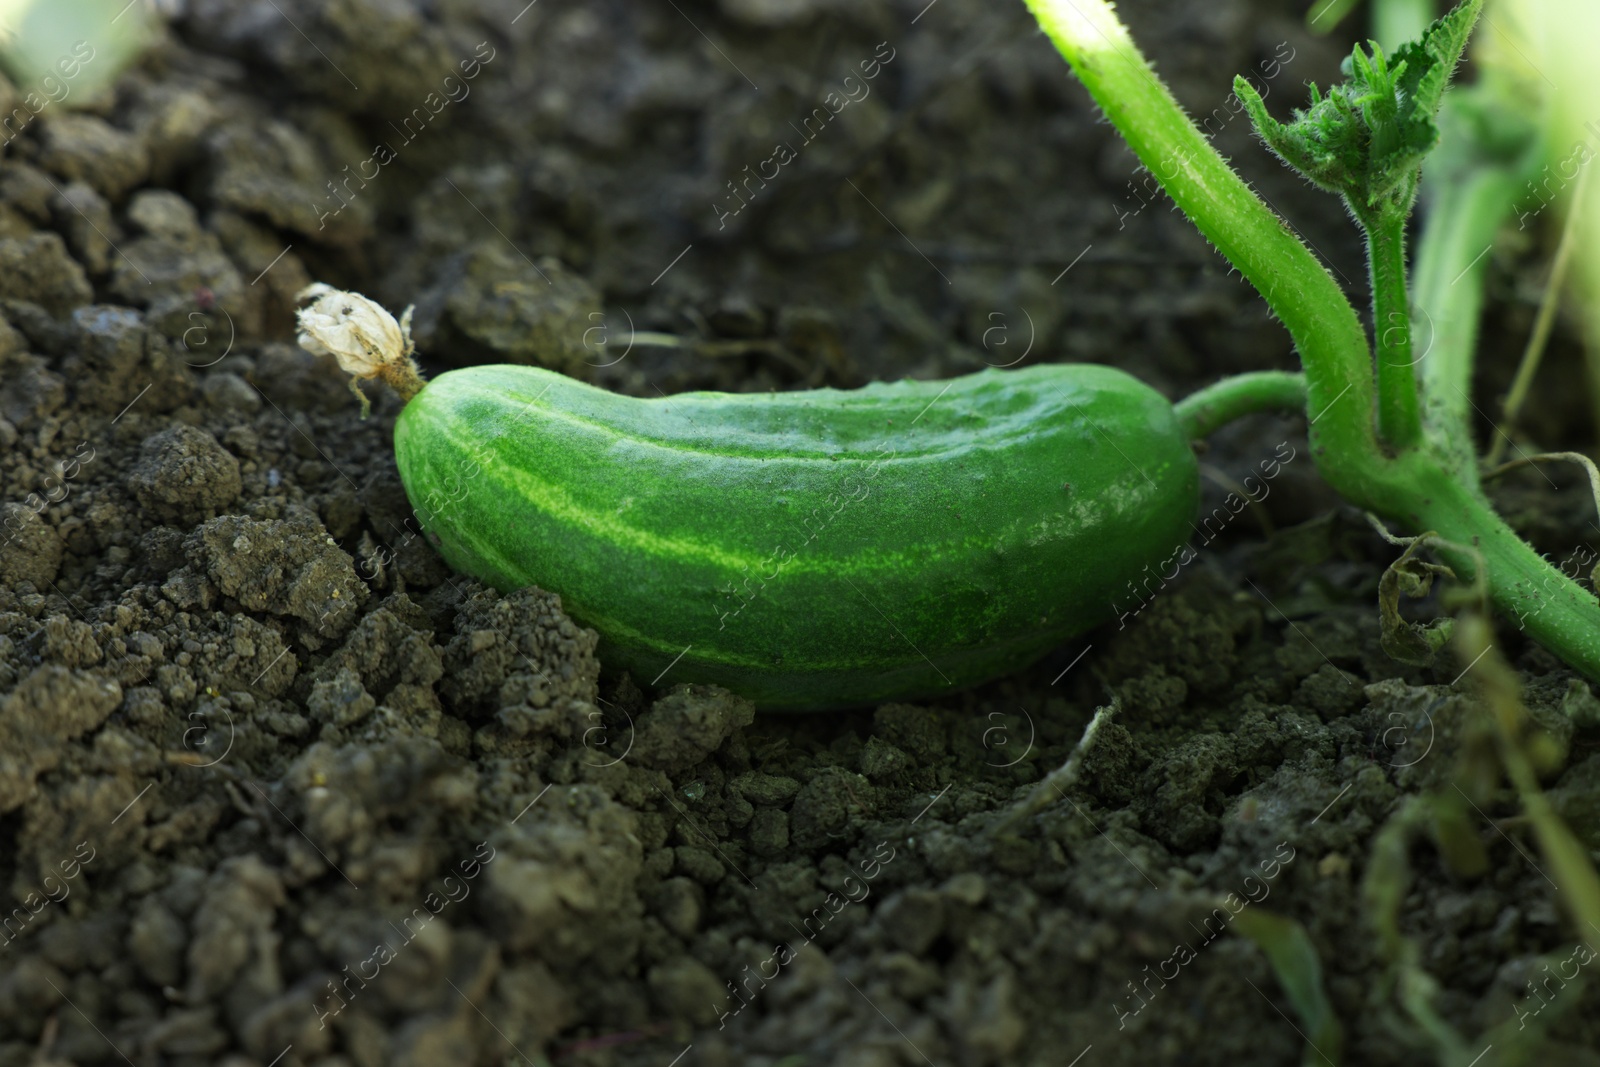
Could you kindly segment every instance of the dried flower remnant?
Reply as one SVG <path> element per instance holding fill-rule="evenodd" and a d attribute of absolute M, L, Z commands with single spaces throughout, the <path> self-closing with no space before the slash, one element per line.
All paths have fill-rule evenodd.
<path fill-rule="evenodd" d="M 359 380 L 377 378 L 389 384 L 405 402 L 420 391 L 424 383 L 413 357 L 414 347 L 409 331 L 413 308 L 408 305 L 398 322 L 384 307 L 362 295 L 317 282 L 297 293 L 297 301 L 313 301 L 297 313 L 298 328 L 297 343 L 313 355 L 332 355 L 351 377 L 350 387 L 361 403 L 363 419 L 370 413 L 370 402 L 357 384 Z"/>

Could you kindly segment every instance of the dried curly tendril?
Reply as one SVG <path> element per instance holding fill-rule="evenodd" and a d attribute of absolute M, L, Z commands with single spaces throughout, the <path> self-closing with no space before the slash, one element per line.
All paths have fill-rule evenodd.
<path fill-rule="evenodd" d="M 398 322 L 385 308 L 364 296 L 317 282 L 297 293 L 296 302 L 312 301 L 297 311 L 297 344 L 314 355 L 331 355 L 350 376 L 349 387 L 360 401 L 362 419 L 370 414 L 370 401 L 357 384 L 360 380 L 376 378 L 388 384 L 406 402 L 422 389 L 424 382 L 413 358 L 414 346 L 409 332 L 413 307 L 407 306 Z"/>

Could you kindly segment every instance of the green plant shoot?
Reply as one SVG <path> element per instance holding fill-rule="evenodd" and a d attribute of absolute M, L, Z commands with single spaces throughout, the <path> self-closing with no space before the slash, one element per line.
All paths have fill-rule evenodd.
<path fill-rule="evenodd" d="M 1429 27 L 1421 39 L 1386 56 L 1375 44 L 1348 57 L 1345 83 L 1313 94 L 1311 105 L 1286 124 L 1276 122 L 1242 79 L 1235 86 L 1268 146 L 1311 181 L 1341 196 L 1365 231 L 1373 292 L 1374 336 L 1370 342 L 1352 306 L 1312 253 L 1221 158 L 1153 71 L 1106 0 L 1027 0 L 1038 22 L 1113 124 L 1194 224 L 1263 296 L 1294 339 L 1304 368 L 1313 455 L 1324 478 L 1350 502 L 1437 538 L 1438 550 L 1459 579 L 1483 581 L 1497 610 L 1590 678 L 1600 678 L 1600 601 L 1545 560 L 1497 515 L 1482 492 L 1467 416 L 1472 351 L 1464 344 L 1413 357 L 1413 318 L 1406 268 L 1405 225 L 1417 196 L 1424 160 L 1439 141 L 1438 111 L 1483 2 L 1467 0 Z M 1213 386 L 1212 396 L 1259 393 L 1260 383 L 1241 381 Z M 1435 269 L 1429 276 L 1428 299 L 1449 301 Z M 1416 363 L 1430 358 L 1440 363 L 1419 375 Z"/>

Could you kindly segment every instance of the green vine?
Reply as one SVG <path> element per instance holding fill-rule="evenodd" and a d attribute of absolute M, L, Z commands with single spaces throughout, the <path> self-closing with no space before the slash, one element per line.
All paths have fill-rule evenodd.
<path fill-rule="evenodd" d="M 1183 399 L 1174 405 L 1178 420 L 1191 440 L 1207 437 L 1217 429 L 1247 414 L 1267 410 L 1304 410 L 1306 406 L 1306 385 L 1304 375 L 1290 372 L 1267 371 L 1241 374 L 1224 379 Z"/>
<path fill-rule="evenodd" d="M 1423 161 L 1439 142 L 1438 111 L 1484 0 L 1466 0 L 1390 58 L 1376 45 L 1356 49 L 1343 66 L 1347 80 L 1324 93 L 1314 88 L 1310 107 L 1279 124 L 1242 78 L 1233 86 L 1269 147 L 1314 183 L 1341 196 L 1365 231 L 1373 288 L 1374 339 L 1370 344 L 1354 309 L 1317 258 L 1223 160 L 1157 77 L 1106 0 L 1026 0 L 1039 24 L 1140 159 L 1192 222 L 1264 297 L 1296 343 L 1303 369 L 1312 453 L 1323 477 L 1351 503 L 1472 551 L 1440 547 L 1440 553 L 1463 581 L 1486 581 L 1496 609 L 1587 676 L 1600 680 L 1600 602 L 1538 554 L 1495 513 L 1480 489 L 1469 423 L 1472 344 L 1481 295 L 1450 292 L 1478 265 L 1469 262 L 1448 284 L 1441 277 L 1466 246 L 1444 234 L 1423 239 L 1432 349 L 1413 356 L 1413 325 L 1405 262 L 1405 227 L 1420 186 Z M 1478 234 L 1494 235 L 1494 200 L 1504 179 L 1484 176 L 1457 192 L 1453 209 Z M 1222 412 L 1224 396 L 1238 413 L 1266 406 L 1260 381 L 1210 389 L 1210 411 Z M 1197 427 L 1218 425 L 1196 397 L 1185 420 Z"/>

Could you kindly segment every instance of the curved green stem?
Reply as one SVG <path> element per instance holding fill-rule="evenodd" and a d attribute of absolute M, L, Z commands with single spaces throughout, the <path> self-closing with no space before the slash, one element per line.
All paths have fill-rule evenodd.
<path fill-rule="evenodd" d="M 1380 449 L 1373 419 L 1375 393 L 1367 339 L 1357 316 L 1330 275 L 1282 220 L 1251 192 L 1191 122 L 1136 48 L 1106 0 L 1026 0 L 1038 22 L 1137 155 L 1197 227 L 1262 294 L 1298 344 L 1304 369 L 1313 456 L 1324 479 L 1350 502 L 1434 533 L 1458 546 L 1440 551 L 1463 578 L 1476 578 L 1482 564 L 1494 604 L 1531 636 L 1591 678 L 1600 679 L 1600 601 L 1544 560 L 1493 511 L 1479 487 L 1469 441 L 1464 445 L 1468 463 L 1459 462 L 1468 424 L 1471 340 L 1480 294 L 1449 292 L 1476 264 L 1442 285 L 1437 260 L 1430 260 L 1424 298 L 1461 315 L 1451 328 L 1468 343 L 1444 350 L 1440 366 L 1428 372 L 1430 417 L 1445 385 L 1462 398 L 1441 420 L 1444 447 L 1410 430 L 1418 402 L 1409 352 L 1404 360 L 1411 404 L 1390 367 L 1388 430 L 1414 445 L 1389 456 Z M 1388 233 L 1373 256 L 1379 314 L 1408 312 L 1403 281 L 1404 247 L 1402 230 Z M 1218 419 L 1203 413 L 1205 391 L 1186 401 L 1185 425 L 1213 429 Z M 1255 411 L 1243 398 L 1261 395 L 1262 389 L 1235 385 L 1207 401 L 1220 410 L 1223 400 Z M 1486 200 L 1473 208 L 1486 220 L 1491 213 Z"/>
<path fill-rule="evenodd" d="M 1374 219 L 1368 229 L 1369 266 L 1374 312 L 1374 343 L 1378 385 L 1378 425 L 1380 438 L 1397 451 L 1409 450 L 1421 443 L 1422 431 L 1416 374 L 1412 352 L 1412 325 L 1408 304 L 1405 253 L 1405 216 L 1388 212 L 1385 217 Z"/>
<path fill-rule="evenodd" d="M 1312 451 L 1328 483 L 1354 500 L 1385 496 L 1385 474 L 1373 424 L 1374 394 L 1367 337 L 1356 314 L 1331 275 L 1277 214 L 1255 195 L 1191 121 L 1143 57 L 1106 0 L 1026 0 L 1036 19 L 1109 119 L 1190 220 L 1260 293 L 1299 346 L 1310 408 L 1321 413 L 1311 431 Z"/>
<path fill-rule="evenodd" d="M 1276 371 L 1246 373 L 1223 379 L 1192 394 L 1174 405 L 1176 415 L 1187 436 L 1192 440 L 1206 437 L 1222 426 L 1247 414 L 1271 410 L 1306 411 L 1306 383 L 1304 374 Z"/>
<path fill-rule="evenodd" d="M 1392 516 L 1411 522 L 1414 529 L 1435 531 L 1453 544 L 1475 548 L 1487 569 L 1491 601 L 1502 616 L 1573 667 L 1593 679 L 1600 679 L 1600 601 L 1540 555 L 1503 521 L 1476 487 L 1464 485 L 1434 463 L 1414 464 L 1413 489 L 1403 505 L 1387 509 Z M 1462 579 L 1477 578 L 1477 560 L 1471 551 L 1440 546 L 1439 552 Z"/>

